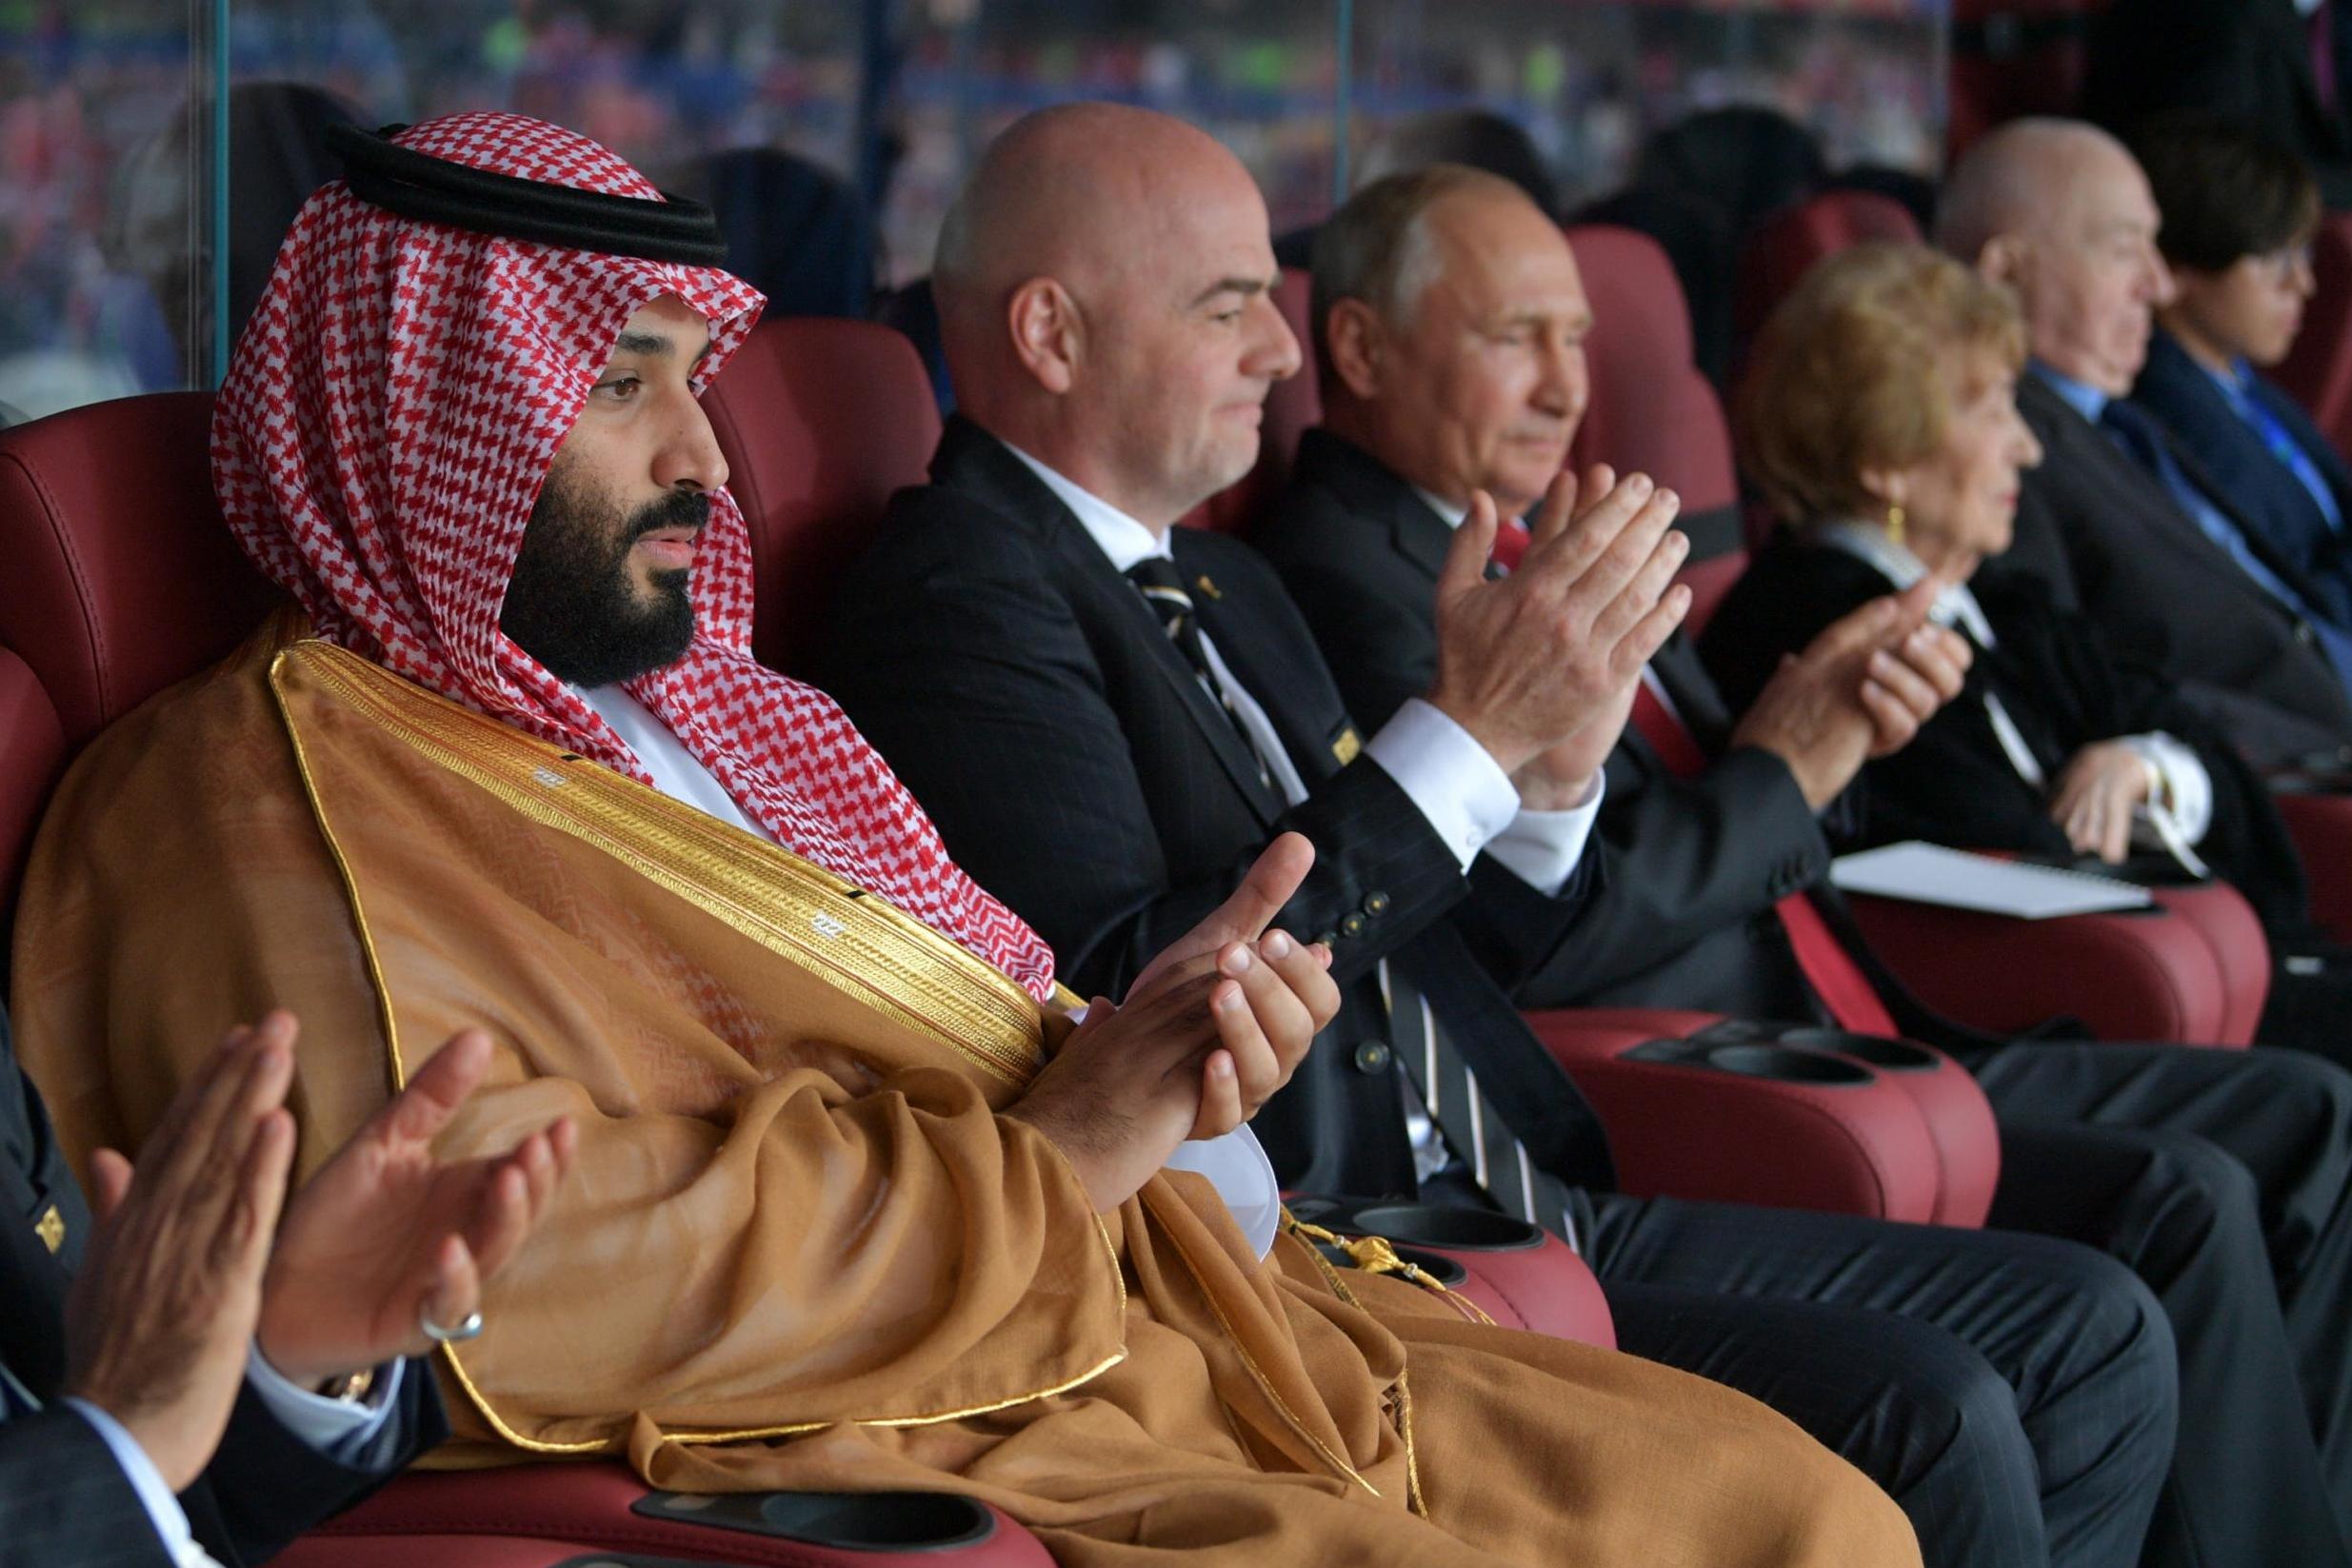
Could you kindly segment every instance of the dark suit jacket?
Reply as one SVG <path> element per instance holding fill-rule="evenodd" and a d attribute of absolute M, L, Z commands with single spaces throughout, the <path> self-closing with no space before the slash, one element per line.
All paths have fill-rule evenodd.
<path fill-rule="evenodd" d="M 2115 657 L 2159 672 L 2259 765 L 2352 743 L 2352 700 L 2304 626 L 2198 528 L 2156 480 L 2045 385 L 2030 373 L 2018 384 L 2018 407 L 2045 450 L 2043 464 L 2023 476 L 2013 547 L 1977 574 L 1980 588 L 2020 572 L 2040 580 L 2058 608 L 2081 610 L 2098 629 Z M 2191 475 L 2203 472 L 2193 454 L 2175 447 Z M 2226 493 L 2209 489 L 2226 506 Z"/>
<path fill-rule="evenodd" d="M 2080 615 L 2059 609 L 2042 585 L 2022 577 L 1989 582 L 1971 583 L 1999 645 L 1978 651 L 1962 694 L 1938 713 L 1904 749 L 1865 765 L 1863 844 L 1919 839 L 1964 847 L 2012 849 L 2071 859 L 2064 832 L 2048 818 L 2045 795 L 2020 777 L 1995 735 L 1984 698 L 1997 695 L 2052 783 L 2079 748 L 2095 741 L 2162 729 L 2195 748 L 2212 781 L 2213 822 L 2198 852 L 2277 928 L 2299 928 L 2307 914 L 2301 863 L 2267 791 L 2240 756 L 2159 677 L 2112 657 L 2099 635 Z M 1889 587 L 1876 569 L 1842 550 L 1802 543 L 1784 535 L 1759 554 L 1710 620 L 1701 639 L 1701 653 L 1735 712 L 1751 703 L 1782 654 L 1802 649 L 1822 628 Z"/>
<path fill-rule="evenodd" d="M 2352 132 L 2342 112 L 2343 97 L 2333 114 L 2322 105 L 2313 65 L 2308 23 L 2297 15 L 2292 0 L 2116 0 L 2091 22 L 2083 104 L 2084 116 L 2120 131 L 2149 116 L 2169 110 L 2201 109 L 2227 117 L 2293 150 L 2313 166 L 2330 208 L 2352 208 Z M 2336 6 L 2337 59 L 2344 62 L 2352 11 Z M 2340 83 L 2352 89 L 2340 65 Z"/>
<path fill-rule="evenodd" d="M 1592 850 L 1605 867 L 1575 943 L 1518 982 L 1516 1000 L 1527 1006 L 1675 1006 L 1769 1020 L 1827 1022 L 1799 967 L 1774 905 L 1798 888 L 1827 889 L 1828 840 L 1782 760 L 1757 748 L 1726 748 L 1731 718 L 1691 645 L 1678 634 L 1653 661 L 1652 669 L 1713 764 L 1698 778 L 1679 778 L 1631 725 L 1606 762 L 1606 792 Z M 1324 430 L 1310 430 L 1302 442 L 1291 483 L 1253 537 L 1304 611 L 1353 712 L 1375 726 L 1434 677 L 1434 588 L 1452 533 L 1411 487 L 1359 447 Z M 1877 967 L 1839 908 L 1825 910 L 1905 1025 L 1941 1043 L 1980 1046 L 1978 1037 L 1931 1014 Z"/>
<path fill-rule="evenodd" d="M 401 1400 L 377 1446 L 381 1464 L 357 1469 L 330 1460 L 287 1431 L 249 1390 L 243 1391 L 222 1444 L 204 1476 L 181 1499 L 200 1542 L 224 1564 L 256 1563 L 329 1516 L 354 1504 L 424 1449 L 441 1440 L 447 1430 L 429 1365 L 416 1362 L 403 1379 Z M 64 1309 L 67 1291 L 90 1226 L 90 1215 L 51 1133 L 37 1093 L 17 1066 L 0 1016 L 0 1362 L 36 1399 L 53 1401 L 64 1377 Z M 72 1410 L 53 1408 L 8 1419 L 9 1399 L 0 1399 L 0 1557 L 60 1568 L 168 1562 L 138 1495 L 91 1424 Z M 53 1206 L 64 1226 L 63 1245 L 53 1257 L 34 1227 Z"/>
<path fill-rule="evenodd" d="M 1576 927 L 1589 872 L 1548 899 L 1483 858 L 1468 877 L 1402 788 L 1368 758 L 1306 628 L 1265 561 L 1236 540 L 1178 528 L 1172 546 L 1207 638 L 1267 713 L 1310 791 L 1296 808 L 1259 782 L 1254 760 L 1139 595 L 1057 498 L 999 441 L 962 419 L 949 423 L 927 486 L 900 494 L 869 552 L 846 577 L 820 678 L 930 812 L 957 861 L 1043 933 L 1077 990 L 1118 996 L 1146 963 L 1221 903 L 1275 834 L 1295 828 L 1316 844 L 1316 866 L 1278 923 L 1302 939 L 1329 941 L 1346 1003 L 1291 1083 L 1254 1123 L 1286 1185 L 1346 1193 L 1410 1192 L 1415 1184 L 1375 965 L 1391 958 L 1416 982 L 1533 1155 L 1572 1182 L 1605 1182 L 1609 1166 L 1597 1121 L 1460 943 L 1457 919 L 1524 970 L 1543 964 Z"/>
<path fill-rule="evenodd" d="M 2334 625 L 2352 628 L 2352 556 L 2313 496 L 2236 411 L 2213 378 L 2170 335 L 2160 328 L 2154 335 L 2147 362 L 2135 387 L 2132 401 L 2167 427 L 2178 444 L 2192 451 L 2212 480 L 2277 555 L 2296 569 L 2298 586 L 2313 596 L 2308 603 Z M 2306 455 L 2334 497 L 2343 516 L 2352 519 L 2352 474 L 2332 446 L 2290 398 L 2257 374 L 2246 394 Z"/>

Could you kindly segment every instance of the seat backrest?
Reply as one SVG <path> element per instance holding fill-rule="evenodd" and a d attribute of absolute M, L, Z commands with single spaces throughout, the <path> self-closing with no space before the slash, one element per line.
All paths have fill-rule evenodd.
<path fill-rule="evenodd" d="M 1611 225 L 1577 225 L 1567 229 L 1595 318 L 1587 347 L 1591 399 L 1570 454 L 1578 467 L 1605 461 L 1620 473 L 1642 471 L 1680 493 L 1683 506 L 1679 524 L 1691 538 L 1693 564 L 1735 553 L 1744 547 L 1737 486 L 1727 424 L 1714 389 L 1693 363 L 1689 319 L 1677 279 L 1664 249 L 1648 236 Z"/>
<path fill-rule="evenodd" d="M 839 576 L 867 543 L 893 491 L 924 482 L 943 427 L 921 358 L 904 335 L 877 324 L 820 318 L 778 318 L 759 325 L 703 400 L 729 468 L 728 486 L 749 526 L 755 575 L 754 653 L 772 668 L 794 671 L 813 653 Z"/>
<path fill-rule="evenodd" d="M 221 523 L 210 482 L 208 438 L 211 400 L 208 393 L 163 393 L 91 404 L 0 432 L 0 557 L 10 564 L 0 579 L 0 640 L 30 665 L 55 710 L 68 749 L 76 749 L 109 723 L 162 688 L 227 656 L 278 600 Z"/>
<path fill-rule="evenodd" d="M 10 650 L 0 646 L 0 978 L 6 974 L 10 920 L 34 831 L 49 794 L 63 767 L 66 757 L 65 740 L 53 707 L 29 665 Z"/>
<path fill-rule="evenodd" d="M 1856 189 L 1831 189 L 1821 192 L 1769 219 L 1750 234 L 1742 248 L 1739 273 L 1737 319 L 1741 340 L 1750 341 L 1771 310 L 1819 260 L 1865 241 L 1921 242 L 1923 237 L 1911 210 L 1890 197 Z"/>
<path fill-rule="evenodd" d="M 2352 451 L 2352 213 L 2328 213 L 2323 219 L 2312 242 L 2315 290 L 2304 314 L 2302 327 L 2286 359 L 2274 370 L 2275 379 L 2299 401 L 2340 451 Z"/>
<path fill-rule="evenodd" d="M 1205 502 L 1181 521 L 1186 525 L 1246 537 L 1287 482 L 1301 435 L 1321 420 L 1319 387 L 1310 326 L 1310 276 L 1304 268 L 1284 268 L 1271 296 L 1299 342 L 1302 361 L 1298 373 L 1272 386 L 1266 404 L 1258 460 L 1250 471 L 1226 490 Z"/>

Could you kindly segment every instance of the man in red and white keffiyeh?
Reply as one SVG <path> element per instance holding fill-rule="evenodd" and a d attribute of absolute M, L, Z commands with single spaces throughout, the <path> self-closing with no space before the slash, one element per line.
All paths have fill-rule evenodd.
<path fill-rule="evenodd" d="M 214 422 L 214 486 L 230 526 L 255 563 L 299 599 L 318 634 L 441 694 L 653 784 L 653 772 L 606 714 L 649 712 L 755 824 L 803 857 L 885 895 L 1043 997 L 1049 995 L 1053 957 L 1042 940 L 953 865 L 921 809 L 827 697 L 752 660 L 749 540 L 708 426 L 692 401 L 746 339 L 765 300 L 724 270 L 532 243 L 399 218 L 334 182 L 311 198 L 292 228 L 223 386 Z M 466 166 L 622 197 L 659 198 L 643 175 L 589 139 L 514 114 L 468 112 L 406 130 L 395 145 Z M 622 459 L 651 466 L 626 506 L 615 492 Z"/>
<path fill-rule="evenodd" d="M 223 385 L 213 425 L 214 486 L 229 526 L 251 559 L 300 601 L 317 635 L 425 687 L 723 818 L 894 903 L 1046 1001 L 1053 993 L 1053 954 L 1042 939 L 955 865 L 919 804 L 827 695 L 758 665 L 750 653 L 752 582 L 748 535 L 698 396 L 752 330 L 764 297 L 719 268 L 632 254 L 596 238 L 577 248 L 500 233 L 495 214 L 466 225 L 404 217 L 357 194 L 357 179 L 323 187 L 298 215 Z M 1264 874 L 1172 955 L 1168 970 L 1218 958 L 1255 1022 L 1218 1018 L 1227 1048 L 1206 1052 L 1197 1136 L 1231 1128 L 1286 1080 L 1306 1042 L 1296 1030 L 1324 1006 L 1325 953 L 1279 943 L 1283 964 L 1240 959 L 1311 856 L 1296 839 L 1269 854 Z M 393 149 L 540 188 L 669 205 L 639 172 L 588 138 L 515 114 L 448 115 L 393 134 Z"/>

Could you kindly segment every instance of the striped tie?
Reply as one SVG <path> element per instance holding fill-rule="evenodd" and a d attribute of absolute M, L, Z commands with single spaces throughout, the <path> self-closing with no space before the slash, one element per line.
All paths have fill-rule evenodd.
<path fill-rule="evenodd" d="M 1126 573 L 1157 616 L 1166 636 L 1184 656 L 1206 693 L 1217 704 L 1258 764 L 1261 783 L 1272 788 L 1272 777 L 1223 684 L 1216 677 L 1209 663 L 1197 618 L 1196 607 L 1173 560 L 1158 556 L 1145 558 L 1128 568 Z"/>
<path fill-rule="evenodd" d="M 1539 1165 L 1457 1051 L 1422 992 L 1390 963 L 1381 963 L 1379 975 L 1399 1062 L 1455 1157 L 1463 1161 L 1477 1183 L 1504 1211 L 1561 1237 L 1572 1250 L 1582 1251 L 1562 1182 Z"/>

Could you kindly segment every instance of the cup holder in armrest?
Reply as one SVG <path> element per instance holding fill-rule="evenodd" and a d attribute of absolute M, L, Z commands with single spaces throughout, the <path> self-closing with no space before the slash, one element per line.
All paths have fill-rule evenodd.
<path fill-rule="evenodd" d="M 1505 1251 L 1541 1247 L 1545 1233 L 1533 1224 L 1502 1212 L 1469 1207 L 1425 1203 L 1390 1203 L 1361 1208 L 1332 1221 L 1332 1228 L 1380 1236 L 1401 1246 L 1469 1251 Z"/>
<path fill-rule="evenodd" d="M 782 1492 L 714 1495 L 651 1492 L 632 1503 L 632 1511 L 648 1518 L 691 1523 L 838 1548 L 904 1552 L 945 1551 L 979 1544 L 993 1536 L 996 1522 L 988 1510 L 973 1499 L 953 1494 L 907 1492 L 867 1493 Z"/>
<path fill-rule="evenodd" d="M 1940 1068 L 1945 1059 L 1925 1047 L 1904 1041 L 1824 1027 L 1794 1029 L 1780 1037 L 1781 1045 L 1827 1052 L 1858 1060 L 1881 1070 L 1898 1072 L 1934 1071 Z"/>
<path fill-rule="evenodd" d="M 1726 1072 L 1778 1082 L 1804 1083 L 1825 1087 L 1859 1086 L 1872 1082 L 1872 1073 L 1858 1063 L 1813 1052 L 1762 1044 L 1725 1044 L 1706 1049 L 1704 1059 L 1708 1065 Z"/>

